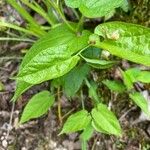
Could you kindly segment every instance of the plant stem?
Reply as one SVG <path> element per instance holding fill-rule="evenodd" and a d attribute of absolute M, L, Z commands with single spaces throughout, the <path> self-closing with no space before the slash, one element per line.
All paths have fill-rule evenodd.
<path fill-rule="evenodd" d="M 84 102 L 83 91 L 81 89 L 80 97 L 81 97 L 82 108 L 84 111 L 85 107 Z"/>
<path fill-rule="evenodd" d="M 62 119 L 63 119 L 73 112 L 75 109 L 76 108 L 73 108 L 63 116 L 62 115 Z"/>
<path fill-rule="evenodd" d="M 60 11 L 59 5 L 58 5 L 50 0 L 51 1 L 49 1 L 52 6 L 58 13 L 64 22 L 68 27 L 68 28 L 74 32 L 76 32 L 76 30 L 69 24 L 61 10 Z"/>
<path fill-rule="evenodd" d="M 86 150 L 86 148 L 87 142 L 84 140 L 81 141 L 82 145 L 82 150 Z"/>
<path fill-rule="evenodd" d="M 60 91 L 60 86 L 57 91 L 58 101 L 58 115 L 60 126 L 62 123 L 62 117 L 61 108 L 61 104 Z"/>
<path fill-rule="evenodd" d="M 81 27 L 83 26 L 84 20 L 84 16 L 82 15 L 77 26 L 76 31 L 76 32 L 80 31 Z"/>
<path fill-rule="evenodd" d="M 7 130 L 6 139 L 8 139 L 11 129 L 12 126 L 13 116 L 14 111 L 15 107 L 15 103 L 13 101 L 12 105 L 11 114 L 10 115 L 9 126 Z"/>
<path fill-rule="evenodd" d="M 96 145 L 97 139 L 98 141 L 98 135 L 94 140 L 94 142 L 92 146 L 91 150 L 94 150 Z"/>

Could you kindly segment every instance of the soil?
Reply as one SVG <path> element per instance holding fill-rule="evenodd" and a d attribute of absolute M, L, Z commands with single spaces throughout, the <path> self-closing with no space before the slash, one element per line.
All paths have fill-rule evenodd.
<path fill-rule="evenodd" d="M 22 58 L 24 55 L 24 51 L 28 49 L 31 45 L 23 42 L 19 43 L 15 42 L 0 42 L 0 150 L 65 150 L 81 150 L 81 142 L 79 137 L 79 133 L 75 133 L 70 135 L 64 135 L 58 136 L 62 126 L 59 121 L 57 111 L 57 101 L 53 108 L 44 116 L 38 119 L 33 120 L 27 123 L 22 125 L 18 125 L 19 118 L 22 111 L 24 107 L 30 98 L 36 93 L 37 93 L 43 89 L 49 89 L 49 83 L 45 83 L 36 86 L 32 88 L 22 95 L 20 99 L 14 104 L 10 101 L 13 95 L 15 90 L 15 81 L 9 78 L 17 74 L 19 64 L 21 63 Z M 150 150 L 150 123 L 148 118 L 143 118 L 142 114 L 138 108 L 130 101 L 127 95 L 118 95 L 112 94 L 105 98 L 107 102 L 107 100 L 112 99 L 112 109 L 120 120 L 122 126 L 123 132 L 123 137 L 118 137 L 105 135 L 95 132 L 93 136 L 88 143 L 88 149 L 91 150 Z M 73 112 L 77 110 L 79 105 L 78 102 L 78 97 L 73 98 L 70 102 L 62 93 L 61 97 L 62 107 L 62 114 L 65 115 L 69 111 Z M 118 78 L 118 68 L 115 67 L 105 73 L 103 73 L 105 77 L 112 78 Z M 132 16 L 133 23 L 139 23 L 139 21 L 133 19 L 134 14 L 132 10 L 132 13 L 123 13 L 120 15 L 116 14 L 115 17 L 118 17 L 118 20 L 124 20 L 121 16 Z M 7 5 L 0 3 L 2 7 L 1 6 L 0 17 L 8 17 L 6 12 L 7 8 L 13 10 Z M 90 73 L 98 79 L 95 80 L 99 81 L 99 77 L 101 76 L 101 72 L 97 71 Z M 124 61 L 119 64 L 123 67 L 131 66 L 132 65 L 125 61 Z M 110 91 L 104 87 L 98 90 L 104 94 Z M 143 25 L 145 21 L 145 26 L 149 26 L 149 16 L 146 21 L 146 18 L 141 24 Z M 17 13 L 17 21 L 22 24 L 24 22 Z M 145 87 L 141 90 L 149 93 L 149 88 Z M 6 32 L 1 32 L 0 36 L 6 36 Z M 136 2 L 134 5 L 135 9 L 139 11 L 139 7 L 140 6 L 136 7 Z M 67 116 L 62 120 L 64 121 L 69 116 Z M 88 106 L 88 97 L 86 100 Z M 95 23 L 100 22 L 96 20 Z M 149 9 L 148 5 L 146 9 Z M 141 12 L 143 9 L 141 6 Z M 8 19 L 11 19 L 10 15 Z M 16 13 L 14 10 L 13 13 Z"/>

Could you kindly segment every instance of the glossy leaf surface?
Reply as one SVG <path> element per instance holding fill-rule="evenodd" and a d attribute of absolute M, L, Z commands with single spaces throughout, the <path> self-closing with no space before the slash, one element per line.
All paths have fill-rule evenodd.
<path fill-rule="evenodd" d="M 77 62 L 79 58 L 76 56 L 71 57 L 73 56 L 72 55 L 88 45 L 88 38 L 91 32 L 87 31 L 83 31 L 81 35 L 77 35 L 77 34 L 70 31 L 66 25 L 62 24 L 54 28 L 48 33 L 34 44 L 28 52 L 24 58 L 21 65 L 18 76 L 19 80 L 17 80 L 17 85 L 16 92 L 13 98 L 15 100 L 24 92 L 28 89 L 35 84 L 36 84 L 48 79 L 53 78 L 54 76 L 52 72 L 51 72 L 46 71 L 44 74 L 47 77 L 40 80 L 35 78 L 34 77 L 38 75 L 38 71 L 43 72 L 42 70 L 48 68 L 46 69 L 50 68 L 54 71 L 55 69 L 55 74 L 58 70 L 58 74 L 55 77 L 57 77 L 66 73 L 67 73 L 67 69 L 69 71 L 73 65 L 73 64 L 78 63 Z M 54 67 L 50 62 L 55 59 L 54 58 L 58 59 L 58 65 L 56 59 L 53 63 Z M 66 71 L 62 72 L 66 67 Z M 53 75 L 49 78 L 48 75 Z M 72 24 L 73 27 L 76 24 Z M 52 49 L 54 53 L 51 52 Z M 57 69 L 55 67 L 59 66 Z M 49 74 L 46 75 L 46 72 Z M 41 73 L 40 77 L 41 76 L 43 76 Z M 39 63 L 39 67 L 38 65 L 37 63 Z M 54 51 L 57 50 L 59 51 Z M 33 74 L 30 73 L 32 72 Z"/>
<path fill-rule="evenodd" d="M 109 51 L 112 54 L 117 56 L 131 61 L 149 66 L 150 66 L 150 40 L 149 42 L 150 36 L 150 29 L 139 25 L 129 23 L 117 22 L 108 22 L 110 23 L 105 23 L 100 25 L 96 27 L 95 31 L 95 35 L 96 34 L 104 38 L 104 40 L 98 42 L 96 36 L 95 37 L 93 36 L 90 38 L 95 38 L 96 46 L 104 49 Z M 95 39 L 90 39 L 93 40 Z"/>
<path fill-rule="evenodd" d="M 79 57 L 77 56 L 70 57 L 70 52 L 67 52 L 67 47 L 64 45 L 62 45 L 58 47 L 52 47 L 42 51 L 30 60 L 27 65 L 23 67 L 17 77 L 18 80 L 24 81 L 31 84 L 36 84 L 52 79 L 59 77 L 65 74 L 71 70 L 78 62 L 79 61 Z"/>

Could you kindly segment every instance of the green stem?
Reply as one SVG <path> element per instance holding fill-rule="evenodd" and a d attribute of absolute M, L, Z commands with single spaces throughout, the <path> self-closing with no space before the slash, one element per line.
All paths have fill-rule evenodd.
<path fill-rule="evenodd" d="M 62 123 L 62 117 L 61 108 L 61 104 L 60 91 L 60 86 L 57 91 L 58 101 L 58 115 L 60 126 Z"/>
<path fill-rule="evenodd" d="M 77 32 L 80 31 L 81 27 L 82 28 L 84 21 L 84 16 L 82 15 L 77 26 L 76 30 Z"/>
<path fill-rule="evenodd" d="M 81 89 L 80 97 L 81 97 L 82 109 L 84 110 L 85 109 L 84 100 L 83 91 Z"/>
<path fill-rule="evenodd" d="M 81 141 L 82 145 L 82 150 L 87 150 L 86 145 L 87 147 L 87 142 L 84 140 Z"/>
<path fill-rule="evenodd" d="M 51 1 L 49 1 L 52 6 L 58 13 L 64 22 L 68 27 L 68 28 L 74 32 L 76 32 L 76 30 L 69 24 L 61 10 L 60 11 L 59 5 L 58 5 L 55 3 Z"/>

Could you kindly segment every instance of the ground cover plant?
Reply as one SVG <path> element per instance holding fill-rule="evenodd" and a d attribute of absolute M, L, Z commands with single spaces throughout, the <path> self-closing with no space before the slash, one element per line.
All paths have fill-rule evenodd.
<path fill-rule="evenodd" d="M 17 38 L 12 37 L 10 38 L 1 37 L 1 40 L 5 40 L 28 41 L 33 43 L 33 44 L 25 56 L 20 66 L 18 74 L 11 78 L 16 80 L 16 89 L 12 101 L 16 102 L 22 94 L 33 86 L 47 81 L 50 82 L 50 89 L 42 91 L 42 90 L 31 98 L 24 109 L 20 119 L 20 124 L 39 117 L 47 113 L 50 108 L 54 105 L 56 96 L 58 99 L 57 103 L 58 107 L 58 116 L 60 124 L 62 123 L 61 104 L 60 95 L 63 94 L 70 99 L 79 93 L 81 102 L 79 102 L 79 108 L 74 113 L 70 114 L 63 125 L 62 129 L 59 134 L 59 136 L 80 131 L 80 138 L 82 142 L 82 149 L 87 149 L 87 142 L 92 136 L 95 131 L 101 133 L 112 135 L 121 136 L 123 132 L 118 119 L 111 109 L 103 96 L 97 90 L 97 85 L 90 76 L 90 73 L 94 70 L 107 70 L 114 66 L 118 67 L 121 75 L 121 79 L 104 79 L 98 84 L 103 84 L 112 92 L 116 94 L 121 93 L 128 94 L 131 100 L 148 116 L 150 116 L 150 112 L 149 103 L 139 90 L 135 87 L 139 83 L 147 84 L 150 83 L 150 71 L 135 67 L 124 70 L 119 67 L 121 60 L 124 59 L 134 63 L 140 64 L 146 66 L 150 66 L 150 29 L 141 25 L 117 21 L 107 21 L 107 17 L 113 13 L 118 8 L 128 11 L 128 2 L 125 0 L 107 0 L 103 1 L 91 0 L 67 0 L 63 1 L 55 0 L 43 0 L 41 6 L 35 1 L 21 0 L 21 4 L 14 0 L 6 0 L 10 5 L 16 9 L 26 22 L 25 27 L 21 27 L 15 24 L 6 22 L 5 20 L 0 20 L 0 26 L 4 31 L 6 27 L 11 28 L 16 30 L 24 36 Z M 94 28 L 85 28 L 85 18 L 93 19 L 104 17 L 105 21 Z M 46 24 L 42 25 L 37 23 L 29 12 L 23 7 L 21 5 L 25 6 L 36 12 L 46 20 Z M 70 8 L 76 18 L 74 21 L 67 20 L 64 11 L 64 5 Z M 87 89 L 89 99 L 84 99 L 82 94 L 85 86 Z M 85 104 L 90 100 L 90 108 Z M 107 57 L 107 53 L 114 57 Z"/>

